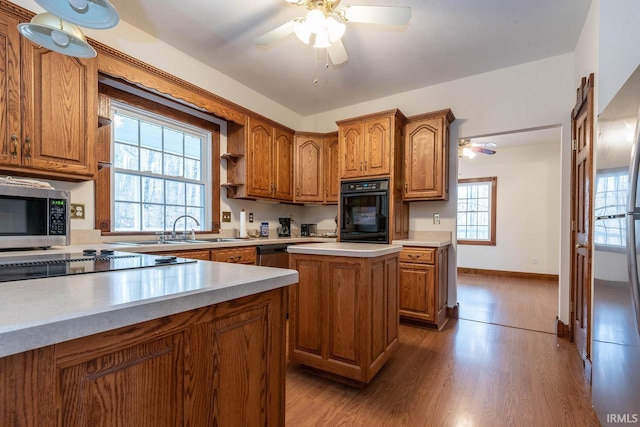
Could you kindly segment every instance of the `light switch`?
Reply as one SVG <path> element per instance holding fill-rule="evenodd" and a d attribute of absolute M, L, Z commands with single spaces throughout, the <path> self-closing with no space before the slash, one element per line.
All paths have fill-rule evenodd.
<path fill-rule="evenodd" d="M 222 214 L 222 222 L 231 222 L 231 212 L 229 211 L 223 211 Z"/>
<path fill-rule="evenodd" d="M 438 213 L 434 213 L 433 216 L 433 223 L 436 224 L 440 224 L 440 214 Z"/>

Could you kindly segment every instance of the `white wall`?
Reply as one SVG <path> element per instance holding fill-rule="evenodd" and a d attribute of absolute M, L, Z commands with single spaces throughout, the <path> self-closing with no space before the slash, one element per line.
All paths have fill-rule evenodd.
<path fill-rule="evenodd" d="M 473 159 L 463 158 L 459 159 L 458 179 L 488 177 L 497 176 L 496 246 L 458 245 L 458 267 L 547 274 L 559 274 L 560 206 L 560 141 L 561 135 L 558 127 L 557 140 L 544 143 L 506 148 L 496 147 L 497 153 L 490 156 L 479 154 Z"/>

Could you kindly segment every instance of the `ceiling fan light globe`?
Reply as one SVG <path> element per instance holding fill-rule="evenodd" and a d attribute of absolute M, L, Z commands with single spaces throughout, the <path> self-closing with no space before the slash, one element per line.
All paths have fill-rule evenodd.
<path fill-rule="evenodd" d="M 326 18 L 326 27 L 328 34 L 330 43 L 334 43 L 341 39 L 344 34 L 346 29 L 346 25 L 337 21 L 331 17 Z"/>
<path fill-rule="evenodd" d="M 331 42 L 329 40 L 329 36 L 327 31 L 322 31 L 316 34 L 315 42 L 313 47 L 316 48 L 327 48 L 331 46 Z"/>
<path fill-rule="evenodd" d="M 56 30 L 52 30 L 54 31 L 51 31 L 51 38 L 55 44 L 63 48 L 69 47 L 68 46 L 70 42 L 69 36 L 65 33 L 61 31 Z"/>
<path fill-rule="evenodd" d="M 317 34 L 325 30 L 325 17 L 323 12 L 317 9 L 313 9 L 307 13 L 305 21 L 311 33 Z"/>
<path fill-rule="evenodd" d="M 294 27 L 294 32 L 296 35 L 303 43 L 308 45 L 310 43 L 310 39 L 311 31 L 310 31 L 308 26 L 304 20 L 302 21 L 297 21 Z"/>
<path fill-rule="evenodd" d="M 79 12 L 84 12 L 88 10 L 88 1 L 86 0 L 68 0 L 69 5 L 76 11 Z"/>
<path fill-rule="evenodd" d="M 462 150 L 463 156 L 468 157 L 466 158 L 473 159 L 476 155 L 476 153 L 467 147 L 464 147 Z"/>

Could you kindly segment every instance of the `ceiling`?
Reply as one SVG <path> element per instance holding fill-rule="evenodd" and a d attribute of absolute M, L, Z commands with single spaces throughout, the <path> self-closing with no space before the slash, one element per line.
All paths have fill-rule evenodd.
<path fill-rule="evenodd" d="M 302 116 L 306 116 L 382 97 L 502 68 L 574 51 L 582 27 L 590 4 L 589 0 L 343 0 L 341 5 L 409 6 L 412 10 L 412 18 L 406 26 L 400 28 L 367 24 L 349 23 L 342 40 L 350 59 L 342 65 L 326 67 L 326 52 L 303 44 L 293 34 L 267 47 L 259 47 L 254 44 L 254 39 L 294 18 L 305 15 L 307 9 L 279 0 L 192 0 L 170 1 L 146 0 L 111 0 L 123 20 L 210 66 Z"/>

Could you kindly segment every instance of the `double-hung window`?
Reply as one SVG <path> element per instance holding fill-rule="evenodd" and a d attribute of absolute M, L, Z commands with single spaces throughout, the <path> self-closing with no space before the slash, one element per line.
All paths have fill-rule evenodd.
<path fill-rule="evenodd" d="M 459 244 L 496 245 L 496 199 L 497 177 L 489 177 L 487 178 L 461 179 L 458 182 L 457 238 Z"/>
<path fill-rule="evenodd" d="M 614 169 L 607 171 L 598 171 L 595 186 L 594 214 L 596 218 L 609 216 L 625 212 L 627 206 L 628 196 L 628 170 L 626 169 Z M 597 219 L 594 224 L 594 243 L 597 245 L 622 248 L 626 245 L 626 223 L 624 218 Z"/>
<path fill-rule="evenodd" d="M 199 226 L 191 219 L 183 218 L 176 224 L 178 229 L 206 230 L 207 224 L 211 224 L 211 213 L 207 206 L 211 206 L 211 170 L 210 163 L 211 132 L 130 105 L 112 101 L 111 105 L 113 118 L 112 143 L 111 193 L 112 201 L 112 232 L 145 232 L 170 230 L 176 219 L 183 215 L 189 215 L 197 219 Z"/>

